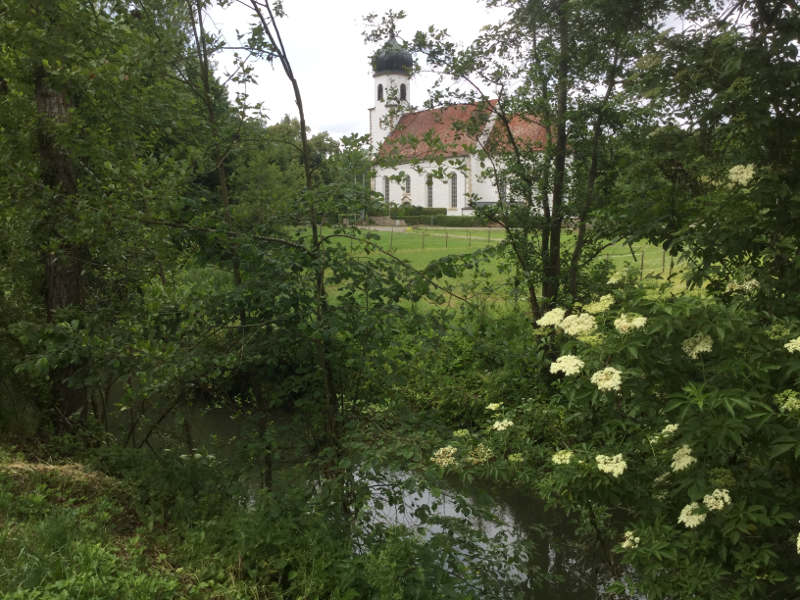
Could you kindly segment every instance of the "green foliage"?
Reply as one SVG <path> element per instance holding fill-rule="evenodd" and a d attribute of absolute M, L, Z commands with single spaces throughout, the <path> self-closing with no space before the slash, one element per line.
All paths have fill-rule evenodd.
<path fill-rule="evenodd" d="M 787 391 L 798 388 L 800 367 L 795 353 L 783 346 L 799 327 L 796 321 L 776 335 L 768 320 L 745 304 L 723 305 L 716 301 L 691 297 L 653 298 L 626 287 L 614 292 L 613 307 L 596 315 L 598 330 L 576 338 L 548 328 L 541 331 L 561 355 L 576 355 L 583 363 L 578 374 L 541 376 L 550 389 L 532 389 L 526 398 L 508 400 L 471 428 L 477 437 L 455 439 L 460 468 L 530 487 L 555 506 L 572 515 L 585 531 L 584 546 L 603 553 L 609 564 L 625 564 L 633 567 L 624 584 L 652 598 L 721 598 L 788 597 L 798 588 L 794 579 L 798 512 L 793 494 L 798 484 L 796 464 L 800 451 L 794 404 L 786 405 Z M 607 366 L 622 373 L 618 391 L 613 381 L 605 391 L 591 378 Z M 691 529 L 678 520 L 691 502 L 699 502 L 704 521 Z M 618 457 L 625 463 L 620 472 L 600 470 L 598 456 Z M 494 458 L 471 465 L 468 452 L 482 442 Z M 720 508 L 708 503 L 714 490 L 727 490 L 731 500 Z M 622 545 L 627 529 L 640 540 L 630 548 Z M 645 317 L 647 323 L 625 327 L 634 315 Z M 621 570 L 613 566 L 606 576 L 619 579 Z M 569 451 L 563 460 L 551 459 L 558 451 Z M 690 459 L 680 460 L 683 446 L 689 449 Z"/>

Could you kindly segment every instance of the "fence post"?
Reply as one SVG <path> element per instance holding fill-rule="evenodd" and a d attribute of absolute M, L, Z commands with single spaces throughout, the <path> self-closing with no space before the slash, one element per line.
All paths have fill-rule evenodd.
<path fill-rule="evenodd" d="M 468 247 L 471 247 L 471 230 L 469 230 L 468 233 Z"/>
<path fill-rule="evenodd" d="M 645 250 L 643 247 L 640 251 L 641 258 L 640 265 L 640 280 L 644 279 L 643 278 L 644 264 Z"/>
<path fill-rule="evenodd" d="M 390 235 L 389 252 L 392 252 L 393 240 L 393 231 L 394 227 L 392 224 L 390 231 Z"/>
<path fill-rule="evenodd" d="M 447 229 L 445 231 L 445 248 L 448 248 L 448 233 L 449 233 Z"/>
<path fill-rule="evenodd" d="M 425 247 L 425 230 L 423 227 L 422 232 L 422 249 L 426 248 Z"/>

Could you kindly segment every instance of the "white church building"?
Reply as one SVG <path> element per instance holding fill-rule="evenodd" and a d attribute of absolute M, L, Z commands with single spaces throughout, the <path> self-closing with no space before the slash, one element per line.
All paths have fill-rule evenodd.
<path fill-rule="evenodd" d="M 506 198 L 505 183 L 486 158 L 508 138 L 494 111 L 494 101 L 482 104 L 459 104 L 421 111 L 411 111 L 411 74 L 413 66 L 412 56 L 393 37 L 373 56 L 373 98 L 375 106 L 369 109 L 370 134 L 376 165 L 371 189 L 382 194 L 386 202 L 434 208 L 445 208 L 450 215 L 472 214 L 475 204 L 494 203 Z M 547 142 L 545 129 L 535 120 L 515 117 L 508 123 L 515 140 L 541 150 Z"/>

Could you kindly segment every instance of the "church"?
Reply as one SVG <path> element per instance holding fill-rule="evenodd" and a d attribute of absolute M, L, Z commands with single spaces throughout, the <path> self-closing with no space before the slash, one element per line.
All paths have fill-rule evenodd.
<path fill-rule="evenodd" d="M 434 208 L 445 208 L 449 215 L 472 214 L 475 206 L 506 200 L 506 182 L 490 158 L 508 148 L 508 134 L 494 111 L 495 101 L 479 104 L 457 104 L 414 112 L 410 105 L 413 62 L 412 56 L 393 37 L 373 56 L 373 99 L 375 106 L 369 109 L 370 136 L 376 163 L 371 189 L 382 194 L 386 202 Z M 545 129 L 535 120 L 514 116 L 508 124 L 515 140 L 537 150 L 543 149 L 547 142 Z"/>

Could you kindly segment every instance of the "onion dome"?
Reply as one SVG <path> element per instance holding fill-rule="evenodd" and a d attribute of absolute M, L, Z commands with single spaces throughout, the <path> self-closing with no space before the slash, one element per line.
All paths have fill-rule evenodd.
<path fill-rule="evenodd" d="M 386 43 L 386 44 L 373 55 L 372 62 L 375 75 L 387 73 L 395 73 L 410 74 L 413 67 L 413 59 L 411 53 L 402 47 L 393 34 Z"/>

